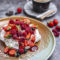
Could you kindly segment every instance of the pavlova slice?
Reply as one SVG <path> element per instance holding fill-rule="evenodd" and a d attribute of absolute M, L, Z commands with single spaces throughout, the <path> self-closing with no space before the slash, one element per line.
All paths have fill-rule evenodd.
<path fill-rule="evenodd" d="M 2 27 L 1 34 L 0 33 L 1 40 L 5 43 L 7 47 L 4 49 L 4 53 L 9 54 L 11 56 L 19 56 L 19 55 L 24 53 L 28 50 L 35 51 L 38 49 L 38 46 L 36 46 L 36 42 L 39 42 L 40 38 L 41 40 L 41 35 L 39 33 L 37 26 L 31 23 L 29 19 L 25 18 L 22 20 L 18 19 L 14 20 L 15 19 L 10 19 L 9 23 Z M 32 49 L 33 48 L 35 49 Z"/>

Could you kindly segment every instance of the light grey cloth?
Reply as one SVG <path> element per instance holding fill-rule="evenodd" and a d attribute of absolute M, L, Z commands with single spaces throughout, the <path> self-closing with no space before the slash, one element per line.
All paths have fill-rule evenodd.
<path fill-rule="evenodd" d="M 8 10 L 14 10 L 15 11 L 17 7 L 21 7 L 23 9 L 25 3 L 26 3 L 26 0 L 0 0 L 0 17 L 7 17 L 7 16 L 5 16 L 6 11 L 8 11 Z M 60 60 L 60 36 L 54 39 L 56 39 L 56 47 L 54 52 L 53 55 L 50 58 L 49 60 Z M 59 20 L 60 23 L 60 0 L 52 0 L 57 5 L 58 11 L 56 15 L 48 19 L 46 19 L 46 20 L 42 21 L 44 24 L 47 24 L 47 21 L 49 21 L 55 19 L 55 18 Z M 27 16 L 23 13 L 23 10 L 21 14 L 15 16 Z M 7 5 L 7 7 L 6 6 Z M 6 8 L 8 8 L 6 9 Z M 4 10 L 5 9 L 5 10 Z"/>

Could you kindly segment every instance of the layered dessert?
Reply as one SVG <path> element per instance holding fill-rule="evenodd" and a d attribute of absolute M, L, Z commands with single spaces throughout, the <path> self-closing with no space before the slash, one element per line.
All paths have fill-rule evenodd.
<path fill-rule="evenodd" d="M 38 46 L 36 45 L 37 41 L 38 43 L 41 38 L 41 36 L 38 30 L 38 26 L 36 26 L 36 25 L 31 23 L 31 21 L 27 18 L 22 19 L 24 20 L 16 19 L 10 19 L 8 23 L 9 24 L 7 24 L 3 26 L 1 31 L 0 38 L 6 45 L 6 48 L 4 49 L 4 53 L 9 55 L 12 56 L 18 57 L 22 54 L 26 53 L 28 50 L 32 52 L 36 52 L 34 51 L 38 50 Z"/>

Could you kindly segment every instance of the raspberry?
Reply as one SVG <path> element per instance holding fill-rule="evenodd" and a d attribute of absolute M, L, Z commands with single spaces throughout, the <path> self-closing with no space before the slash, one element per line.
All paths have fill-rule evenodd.
<path fill-rule="evenodd" d="M 12 24 L 14 24 L 14 20 L 12 19 L 10 19 L 9 23 Z"/>
<path fill-rule="evenodd" d="M 21 13 L 22 11 L 22 9 L 21 8 L 17 8 L 17 13 Z"/>
<path fill-rule="evenodd" d="M 19 21 L 15 21 L 15 24 L 18 25 L 21 23 Z"/>
<path fill-rule="evenodd" d="M 14 29 L 12 29 L 11 32 L 12 35 L 17 34 L 17 31 Z"/>
<path fill-rule="evenodd" d="M 20 48 L 19 50 L 20 54 L 23 54 L 24 53 L 24 49 Z"/>
<path fill-rule="evenodd" d="M 16 19 L 16 21 L 20 21 L 20 19 Z"/>
<path fill-rule="evenodd" d="M 56 30 L 59 31 L 60 31 L 60 26 L 56 26 Z"/>
<path fill-rule="evenodd" d="M 21 25 L 21 29 L 23 30 L 26 29 L 26 25 Z"/>
<path fill-rule="evenodd" d="M 13 39 L 17 39 L 17 35 L 15 35 L 17 34 L 13 35 Z"/>
<path fill-rule="evenodd" d="M 25 23 L 26 26 L 29 27 L 29 24 Z"/>
<path fill-rule="evenodd" d="M 34 34 L 34 31 L 31 31 L 31 34 Z"/>
<path fill-rule="evenodd" d="M 52 29 L 52 32 L 56 33 L 58 31 L 56 29 Z"/>
<path fill-rule="evenodd" d="M 25 32 L 23 32 L 23 36 L 26 36 L 28 34 Z"/>
<path fill-rule="evenodd" d="M 22 36 L 20 39 L 20 42 L 24 42 L 25 40 L 24 36 L 23 38 Z"/>
<path fill-rule="evenodd" d="M 54 36 L 58 37 L 59 35 L 58 31 L 57 33 L 54 33 Z"/>
<path fill-rule="evenodd" d="M 24 30 L 28 33 L 31 32 L 31 28 L 29 27 L 28 27 Z"/>
<path fill-rule="evenodd" d="M 18 36 L 22 36 L 23 35 L 21 31 L 19 31 L 18 34 Z"/>

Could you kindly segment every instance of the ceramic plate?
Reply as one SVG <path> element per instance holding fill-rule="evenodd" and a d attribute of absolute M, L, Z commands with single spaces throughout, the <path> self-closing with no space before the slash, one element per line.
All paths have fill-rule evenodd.
<path fill-rule="evenodd" d="M 3 53 L 3 52 L 5 45 L 0 39 L 0 50 L 1 48 L 2 52 L 0 52 L 0 60 L 37 60 L 35 59 L 40 60 L 45 60 L 49 58 L 52 54 L 55 48 L 55 43 L 56 43 L 53 35 L 50 29 L 41 22 L 37 20 L 31 18 L 25 17 L 6 17 L 8 18 L 4 18 L 0 19 L 0 27 L 3 25 L 8 23 L 9 19 L 14 19 L 18 18 L 22 20 L 24 18 L 29 18 L 27 19 L 31 20 L 32 23 L 37 25 L 38 27 L 39 32 L 41 35 L 41 39 L 39 43 L 38 41 L 38 50 L 36 52 L 32 52 L 28 51 L 26 54 L 22 54 L 21 56 L 17 58 L 15 57 L 11 57 Z"/>

